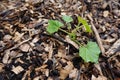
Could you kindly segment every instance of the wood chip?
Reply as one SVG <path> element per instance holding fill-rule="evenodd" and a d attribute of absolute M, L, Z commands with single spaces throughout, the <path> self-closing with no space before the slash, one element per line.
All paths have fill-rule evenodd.
<path fill-rule="evenodd" d="M 79 49 L 78 43 L 77 45 L 74 41 L 71 40 L 69 36 L 66 36 L 65 40 L 67 40 L 65 41 L 71 44 L 77 49 Z"/>
<path fill-rule="evenodd" d="M 23 43 L 20 47 L 20 50 L 24 52 L 28 52 L 30 48 L 30 45 L 26 43 L 24 45 Z"/>
<path fill-rule="evenodd" d="M 57 55 L 58 57 L 62 57 L 62 58 L 66 56 L 66 52 L 65 47 L 61 46 L 58 48 L 58 54 Z"/>
<path fill-rule="evenodd" d="M 6 64 L 7 62 L 8 64 L 8 60 L 10 56 L 9 57 L 10 51 L 8 50 L 4 52 L 6 53 L 5 54 L 2 60 L 2 62 Z"/>
<path fill-rule="evenodd" d="M 21 80 L 25 80 L 26 77 L 30 71 L 31 70 L 29 70 L 25 72 Z"/>
<path fill-rule="evenodd" d="M 5 35 L 3 38 L 4 41 L 8 41 L 13 37 L 10 35 Z"/>
<path fill-rule="evenodd" d="M 113 13 L 117 16 L 119 17 L 120 15 L 120 10 L 113 10 Z"/>
<path fill-rule="evenodd" d="M 78 73 L 77 69 L 75 69 L 71 71 L 69 75 L 70 78 L 75 79 L 76 78 Z"/>
<path fill-rule="evenodd" d="M 109 15 L 109 11 L 104 11 L 103 14 L 104 17 L 107 17 Z"/>
<path fill-rule="evenodd" d="M 66 70 L 62 69 L 61 71 L 60 69 L 60 80 L 66 80 L 64 79 L 68 76 L 69 72 Z"/>
<path fill-rule="evenodd" d="M 65 69 L 61 69 L 60 72 L 60 79 L 63 80 L 67 77 L 72 70 L 73 69 L 73 65 L 72 62 L 68 61 L 67 63 L 68 65 L 63 68 Z"/>
<path fill-rule="evenodd" d="M 40 71 L 42 69 L 46 68 L 48 66 L 46 65 L 42 65 L 41 67 L 35 68 L 35 71 Z"/>
<path fill-rule="evenodd" d="M 24 70 L 21 66 L 18 66 L 12 69 L 12 71 L 16 74 L 18 74 Z"/>
<path fill-rule="evenodd" d="M 45 74 L 48 78 L 49 76 L 49 69 L 46 69 Z"/>
<path fill-rule="evenodd" d="M 101 64 L 94 64 L 94 65 L 99 71 L 100 75 L 103 75 L 102 72 L 100 65 Z"/>
<path fill-rule="evenodd" d="M 50 60 L 52 58 L 53 52 L 53 43 L 51 41 L 50 44 L 46 44 L 45 47 L 45 51 L 49 52 L 48 57 Z"/>
<path fill-rule="evenodd" d="M 34 80 L 40 80 L 40 76 L 38 76 L 33 79 Z"/>
<path fill-rule="evenodd" d="M 42 0 L 25 0 L 25 2 L 33 4 L 34 4 L 44 1 Z"/>
<path fill-rule="evenodd" d="M 102 6 L 103 9 L 105 9 L 108 5 L 107 1 L 106 3 L 105 1 Z"/>
<path fill-rule="evenodd" d="M 22 33 L 16 32 L 14 38 L 13 38 L 15 42 L 16 42 L 22 38 L 24 34 L 25 33 Z"/>
<path fill-rule="evenodd" d="M 91 80 L 107 80 L 107 78 L 103 76 L 101 76 L 95 77 L 93 74 Z"/>
<path fill-rule="evenodd" d="M 18 53 L 19 52 L 13 51 L 11 51 L 9 55 L 11 57 L 16 57 Z"/>
<path fill-rule="evenodd" d="M 4 69 L 3 70 L 4 64 L 0 63 L 0 71 L 1 73 Z"/>
<path fill-rule="evenodd" d="M 119 48 L 120 50 L 120 39 L 118 39 L 106 53 L 105 51 L 105 56 L 108 57 L 109 57 L 115 53 L 119 51 L 120 51 Z"/>
<path fill-rule="evenodd" d="M 39 37 L 37 36 L 31 41 L 34 43 L 36 43 L 39 39 Z"/>
<path fill-rule="evenodd" d="M 117 39 L 115 38 L 111 38 L 113 39 L 109 38 L 111 39 L 102 40 L 102 42 L 112 43 L 113 42 Z"/>

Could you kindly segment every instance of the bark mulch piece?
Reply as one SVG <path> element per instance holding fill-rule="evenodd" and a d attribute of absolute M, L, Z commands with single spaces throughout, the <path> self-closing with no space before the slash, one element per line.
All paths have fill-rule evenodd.
<path fill-rule="evenodd" d="M 120 34 L 120 0 L 0 0 L 0 7 L 0 80 L 120 80 L 120 52 L 119 50 L 120 46 L 119 42 Z M 83 32 L 82 30 L 77 32 L 77 38 L 80 43 L 85 43 L 89 40 L 96 41 L 101 49 L 101 53 L 98 64 L 89 63 L 85 63 L 78 55 L 78 45 L 71 41 L 69 37 L 65 34 L 59 31 L 52 36 L 46 33 L 46 28 L 48 24 L 48 20 L 52 19 L 56 19 L 62 21 L 61 16 L 64 15 L 70 15 L 75 21 L 71 23 L 73 27 L 78 23 L 77 16 L 81 16 L 81 17 L 85 18 L 92 27 L 94 34 L 92 35 Z"/>

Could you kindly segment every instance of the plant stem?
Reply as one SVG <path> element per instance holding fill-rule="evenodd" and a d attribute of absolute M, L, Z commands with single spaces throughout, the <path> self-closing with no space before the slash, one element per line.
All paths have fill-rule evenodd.
<path fill-rule="evenodd" d="M 70 23 L 66 23 L 66 24 L 67 25 L 69 32 L 71 28 L 71 24 Z"/>
<path fill-rule="evenodd" d="M 60 28 L 59 29 L 59 30 L 69 35 L 70 33 Z"/>
<path fill-rule="evenodd" d="M 72 33 L 76 32 L 78 29 L 82 28 L 80 25 L 78 28 L 78 24 L 75 29 L 72 30 Z"/>
<path fill-rule="evenodd" d="M 68 32 L 60 28 L 59 29 L 59 30 L 69 35 L 69 37 L 71 33 Z M 80 42 L 74 39 L 70 39 L 73 41 L 79 45 L 80 45 L 81 48 L 82 44 L 80 44 Z M 79 29 L 81 27 L 76 28 Z"/>
<path fill-rule="evenodd" d="M 73 41 L 79 45 L 81 45 L 79 41 L 75 40 L 71 40 Z"/>
<path fill-rule="evenodd" d="M 80 44 L 79 43 L 80 47 L 84 46 L 85 45 Z"/>

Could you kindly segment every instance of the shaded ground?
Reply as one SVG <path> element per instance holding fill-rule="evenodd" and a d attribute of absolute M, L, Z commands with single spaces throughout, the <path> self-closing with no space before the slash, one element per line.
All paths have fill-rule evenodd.
<path fill-rule="evenodd" d="M 15 0 L 1 0 L 0 3 L 0 80 L 108 80 L 120 80 L 120 45 L 120 0 L 64 0 Z M 73 24 L 72 22 L 73 28 L 77 23 L 77 16 L 80 16 L 86 19 L 91 26 L 90 22 L 92 21 L 95 26 L 103 44 L 103 46 L 105 50 L 105 52 L 109 51 L 113 45 L 117 41 L 117 45 L 114 52 L 110 52 L 104 55 L 104 53 L 100 55 L 99 63 L 98 64 L 88 63 L 84 63 L 82 59 L 78 56 L 78 50 L 72 45 L 64 41 L 66 38 L 66 34 L 60 31 L 52 36 L 51 36 L 46 33 L 46 29 L 48 21 L 48 20 L 52 19 L 56 19 L 62 21 L 60 16 L 64 15 L 64 14 L 72 16 L 74 20 Z M 87 43 L 87 40 L 95 41 L 97 42 L 95 35 L 90 35 L 82 31 L 78 31 L 77 38 L 79 42 L 83 43 Z"/>

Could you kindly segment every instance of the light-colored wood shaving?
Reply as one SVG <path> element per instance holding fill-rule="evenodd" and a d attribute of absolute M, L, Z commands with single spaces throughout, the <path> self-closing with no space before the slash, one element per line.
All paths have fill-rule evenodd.
<path fill-rule="evenodd" d="M 108 57 L 109 57 L 114 54 L 118 51 L 120 51 L 119 48 L 120 50 L 120 39 L 118 39 L 106 53 L 105 51 L 105 56 Z"/>
<path fill-rule="evenodd" d="M 12 71 L 16 74 L 18 74 L 24 70 L 25 69 L 20 66 L 18 66 L 12 69 Z"/>
<path fill-rule="evenodd" d="M 24 45 L 23 43 L 20 47 L 20 50 L 24 52 L 28 52 L 30 48 L 30 45 L 26 43 Z"/>

